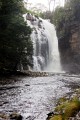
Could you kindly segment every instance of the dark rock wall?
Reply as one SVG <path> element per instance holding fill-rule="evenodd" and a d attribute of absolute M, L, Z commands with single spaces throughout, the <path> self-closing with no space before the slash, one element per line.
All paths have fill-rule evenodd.
<path fill-rule="evenodd" d="M 63 70 L 65 70 L 69 72 L 79 72 L 80 70 L 80 26 L 79 22 L 76 22 L 72 24 L 68 27 L 66 28 L 68 29 L 62 28 L 61 31 L 57 30 L 57 34 L 58 38 L 59 48 L 61 60 L 61 62 Z"/>

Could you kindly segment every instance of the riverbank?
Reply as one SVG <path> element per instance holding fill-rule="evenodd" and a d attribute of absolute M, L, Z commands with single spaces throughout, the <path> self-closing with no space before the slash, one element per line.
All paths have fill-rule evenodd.
<path fill-rule="evenodd" d="M 14 75 L 15 76 L 19 75 L 20 76 L 24 76 L 35 77 L 39 77 L 40 76 L 41 77 L 50 75 L 49 74 L 49 72 L 37 72 L 26 70 L 20 71 L 16 71 L 4 70 L 0 70 L 0 77 L 5 77 L 3 76 L 8 77 Z"/>
<path fill-rule="evenodd" d="M 57 103 L 57 105 L 54 111 L 54 112 L 49 113 L 47 119 L 48 120 L 80 120 L 80 89 L 76 89 L 73 93 L 66 95 L 68 96 L 64 96 L 64 97 L 59 99 Z"/>
<path fill-rule="evenodd" d="M 0 77 L 5 77 L 3 76 L 8 77 L 14 75 L 14 76 L 19 75 L 23 75 L 30 76 L 28 74 L 20 71 L 16 71 L 6 70 L 0 70 Z"/>

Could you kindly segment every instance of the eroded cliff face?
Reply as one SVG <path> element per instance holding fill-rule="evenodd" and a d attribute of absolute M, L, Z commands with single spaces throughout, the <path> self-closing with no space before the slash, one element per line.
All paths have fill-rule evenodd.
<path fill-rule="evenodd" d="M 64 29 L 64 28 L 60 31 L 57 30 L 57 34 L 59 43 L 59 47 L 61 59 L 61 62 L 63 70 L 65 70 L 69 72 L 79 72 L 80 70 L 80 24 L 79 22 L 75 22 L 66 29 Z M 63 32 L 61 35 L 60 33 L 63 31 Z"/>

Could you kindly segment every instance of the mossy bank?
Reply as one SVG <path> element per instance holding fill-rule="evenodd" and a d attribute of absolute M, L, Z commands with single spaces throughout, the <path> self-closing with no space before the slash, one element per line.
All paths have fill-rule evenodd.
<path fill-rule="evenodd" d="M 73 93 L 75 94 L 73 94 L 69 97 L 67 96 L 59 99 L 58 104 L 55 109 L 53 113 L 54 114 L 49 114 L 47 120 L 79 120 L 80 118 L 80 89 L 77 90 Z"/>

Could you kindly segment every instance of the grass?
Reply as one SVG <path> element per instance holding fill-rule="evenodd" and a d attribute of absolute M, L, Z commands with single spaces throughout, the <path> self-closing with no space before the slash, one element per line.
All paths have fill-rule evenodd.
<path fill-rule="evenodd" d="M 50 119 L 51 120 L 63 120 L 62 116 L 60 115 L 53 115 L 55 116 Z"/>
<path fill-rule="evenodd" d="M 80 110 L 80 100 L 76 97 L 74 97 L 70 100 L 66 100 L 65 98 L 61 98 L 60 101 L 60 105 L 59 105 L 55 108 L 55 112 L 59 113 L 57 114 L 56 114 L 49 119 L 50 120 L 68 120 L 69 117 L 74 117 L 76 113 Z"/>

